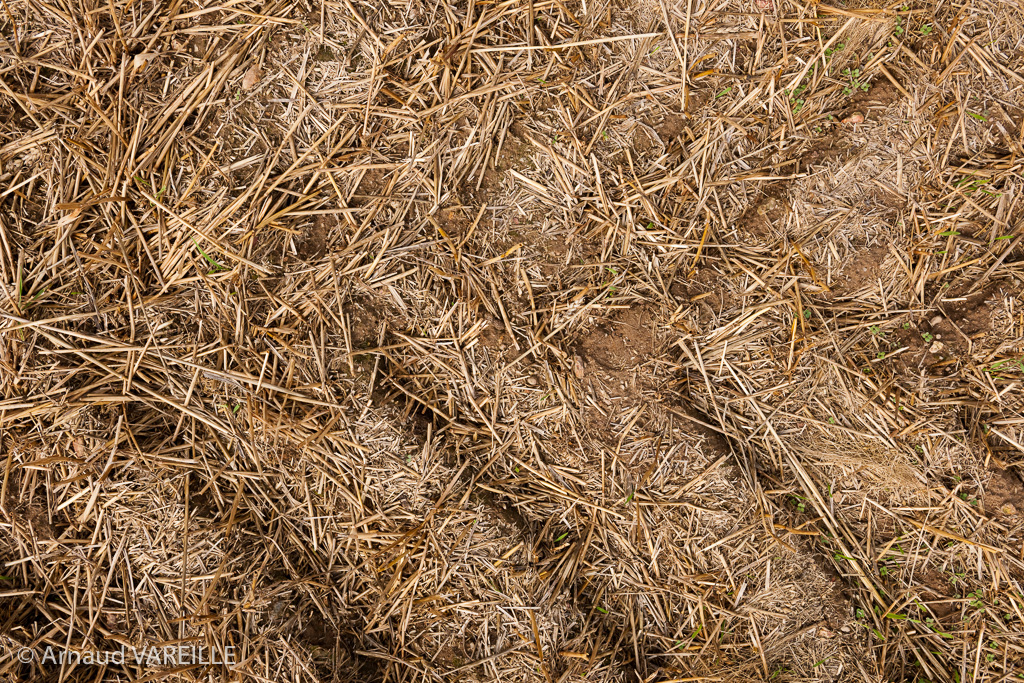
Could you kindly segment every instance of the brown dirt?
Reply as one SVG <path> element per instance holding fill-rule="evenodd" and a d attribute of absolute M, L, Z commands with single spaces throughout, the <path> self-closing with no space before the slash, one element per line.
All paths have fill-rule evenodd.
<path fill-rule="evenodd" d="M 505 327 L 503 323 L 500 319 L 489 319 L 483 326 L 478 335 L 479 343 L 492 351 L 501 353 L 508 349 L 510 345 Z"/>
<path fill-rule="evenodd" d="M 529 220 L 521 222 L 517 220 L 513 223 L 513 227 L 509 232 L 510 243 L 509 248 L 518 244 L 528 245 L 532 258 L 539 264 L 542 275 L 546 278 L 554 278 L 563 271 L 566 265 L 566 257 L 570 250 L 563 237 L 556 234 L 546 234 Z"/>
<path fill-rule="evenodd" d="M 864 246 L 857 250 L 855 255 L 843 267 L 841 273 L 843 279 L 833 289 L 834 294 L 838 296 L 845 296 L 852 295 L 865 288 L 878 288 L 878 280 L 882 273 L 882 264 L 889 251 L 885 245 Z"/>
<path fill-rule="evenodd" d="M 580 342 L 579 353 L 588 372 L 602 372 L 615 373 L 618 378 L 624 378 L 623 372 L 634 368 L 655 352 L 656 318 L 651 310 L 643 307 L 631 307 L 626 309 L 617 311 L 587 334 Z"/>
<path fill-rule="evenodd" d="M 810 147 L 801 157 L 801 165 L 805 167 L 812 167 L 825 164 L 835 160 L 843 160 L 849 157 L 854 151 L 840 134 L 831 134 L 815 140 Z"/>
<path fill-rule="evenodd" d="M 318 216 L 312 225 L 304 230 L 302 235 L 296 239 L 296 251 L 299 258 L 305 261 L 315 261 L 327 254 L 331 231 L 337 223 L 333 217 L 325 216 Z"/>
<path fill-rule="evenodd" d="M 910 322 L 906 328 L 901 326 L 889 333 L 895 348 L 907 347 L 907 351 L 900 354 L 895 361 L 897 369 L 901 374 L 916 372 L 919 364 L 925 357 L 931 347 L 931 343 L 924 340 L 924 334 L 929 326 L 926 322 Z M 937 354 L 933 360 L 939 360 Z"/>
<path fill-rule="evenodd" d="M 388 182 L 385 170 L 377 168 L 367 169 L 355 191 L 353 198 L 358 204 L 377 198 L 386 189 Z"/>
<path fill-rule="evenodd" d="M 789 183 L 778 183 L 766 188 L 762 197 L 742 213 L 737 222 L 737 227 L 742 235 L 755 240 L 770 240 L 778 237 L 782 234 L 785 224 L 786 216 L 790 214 L 789 199 Z"/>
<path fill-rule="evenodd" d="M 664 143 L 668 144 L 674 141 L 683 134 L 686 128 L 686 121 L 682 116 L 674 114 L 670 114 L 663 119 L 660 124 L 654 128 Z"/>
<path fill-rule="evenodd" d="M 943 619 L 951 614 L 954 608 L 953 603 L 945 597 L 951 595 L 951 586 L 949 580 L 939 572 L 933 569 L 927 569 L 919 573 L 918 579 L 923 588 L 925 603 L 938 618 Z"/>
<path fill-rule="evenodd" d="M 517 122 L 505 136 L 499 154 L 491 158 L 484 175 L 482 189 L 487 192 L 496 192 L 510 169 L 520 169 L 526 164 L 534 146 L 526 139 L 527 131 Z"/>
<path fill-rule="evenodd" d="M 377 345 L 381 323 L 389 317 L 386 313 L 387 307 L 381 303 L 374 301 L 370 296 L 356 296 L 345 309 L 351 320 L 351 339 L 354 350 L 370 348 Z"/>
<path fill-rule="evenodd" d="M 464 238 L 472 226 L 474 216 L 469 215 L 468 208 L 460 205 L 442 208 L 438 211 L 436 219 L 440 228 L 443 230 L 449 241 L 455 244 L 461 243 Z"/>
<path fill-rule="evenodd" d="M 49 522 L 45 509 L 36 502 L 35 504 L 19 505 L 14 511 L 13 515 L 17 522 L 27 525 L 32 531 L 34 537 L 40 540 L 51 540 L 58 537 L 61 530 Z"/>
<path fill-rule="evenodd" d="M 699 267 L 688 277 L 682 278 L 672 286 L 671 293 L 676 296 L 694 302 L 701 302 L 717 311 L 735 306 L 738 302 L 737 297 L 724 281 L 713 270 Z"/>
<path fill-rule="evenodd" d="M 986 511 L 990 514 L 1002 517 L 1015 517 L 1024 511 L 1024 486 L 1014 471 L 998 469 L 992 469 L 982 497 L 982 502 Z"/>
<path fill-rule="evenodd" d="M 321 614 L 313 612 L 310 616 L 302 621 L 302 626 L 298 636 L 305 644 L 316 647 L 323 648 L 333 648 L 336 644 L 338 636 L 338 630 L 326 622 Z"/>
<path fill-rule="evenodd" d="M 654 147 L 654 143 L 651 138 L 649 133 L 644 128 L 638 128 L 634 133 L 632 139 L 632 143 L 635 150 L 642 155 L 647 153 Z"/>
<path fill-rule="evenodd" d="M 991 331 L 994 311 L 987 301 L 1000 290 L 1000 283 L 993 282 L 976 292 L 959 297 L 942 305 L 941 309 L 944 315 L 944 323 L 950 326 L 954 325 L 964 334 L 969 337 Z M 1010 286 L 1009 291 L 1013 292 L 1014 288 Z M 945 328 L 937 331 L 943 332 Z"/>
<path fill-rule="evenodd" d="M 584 411 L 588 430 L 599 435 L 610 445 L 620 440 L 610 425 L 609 418 L 638 405 L 645 389 L 651 382 L 639 367 L 653 354 L 657 336 L 654 327 L 657 319 L 652 310 L 638 306 L 617 311 L 582 337 L 576 348 L 576 354 L 572 357 L 573 373 L 600 408 L 588 404 Z"/>
<path fill-rule="evenodd" d="M 859 92 L 850 97 L 837 118 L 842 121 L 855 114 L 863 115 L 865 121 L 869 121 L 890 108 L 904 96 L 888 79 L 881 77 L 873 82 L 869 90 Z M 853 124 L 842 124 L 848 126 Z"/>

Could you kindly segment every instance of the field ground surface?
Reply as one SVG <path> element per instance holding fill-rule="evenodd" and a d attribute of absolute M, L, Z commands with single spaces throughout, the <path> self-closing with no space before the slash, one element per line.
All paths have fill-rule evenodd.
<path fill-rule="evenodd" d="M 1006 682 L 1024 677 L 1024 7 L 1005 0 L 808 1 L 786 0 L 211 0 L 0 0 L 0 681 L 97 681 L 662 683 L 688 681 Z M 21 663 L 19 648 L 93 651 L 185 645 L 234 654 L 231 663 Z"/>

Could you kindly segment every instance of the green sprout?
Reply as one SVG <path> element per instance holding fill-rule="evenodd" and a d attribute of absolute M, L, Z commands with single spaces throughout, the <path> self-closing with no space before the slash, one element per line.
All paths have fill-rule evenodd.
<path fill-rule="evenodd" d="M 138 183 L 148 188 L 152 191 L 153 187 L 150 182 L 139 176 L 133 176 L 134 180 Z M 162 198 L 167 189 L 166 184 L 159 189 L 159 190 L 155 192 L 155 197 L 158 202 L 161 201 Z M 153 201 L 149 202 L 150 206 L 154 206 Z"/>
<path fill-rule="evenodd" d="M 859 68 L 855 69 L 847 68 L 842 72 L 848 83 L 843 89 L 843 94 L 850 95 L 858 91 L 868 91 L 870 87 L 870 83 L 866 79 L 862 81 L 861 71 Z"/>
<path fill-rule="evenodd" d="M 789 98 L 793 108 L 792 107 L 793 114 L 797 114 L 803 107 L 805 103 L 805 99 L 798 97 L 802 92 L 807 89 L 807 85 L 800 85 L 794 89 Z M 787 90 L 787 94 L 789 94 Z"/>
<path fill-rule="evenodd" d="M 1002 193 L 986 190 L 983 186 L 992 181 L 989 179 L 981 179 L 969 176 L 955 183 L 955 187 L 960 188 L 966 186 L 966 193 L 971 194 L 976 191 L 980 191 L 991 196 L 1000 196 Z M 967 112 L 973 116 L 976 115 Z"/>
<path fill-rule="evenodd" d="M 826 57 L 830 57 L 835 53 L 841 51 L 845 48 L 845 43 L 837 43 L 835 47 L 826 49 L 824 53 Z"/>
<path fill-rule="evenodd" d="M 200 253 L 212 267 L 211 272 L 216 272 L 220 270 L 227 270 L 226 268 L 205 252 L 195 239 L 193 236 L 192 241 Z"/>
<path fill-rule="evenodd" d="M 992 374 L 1007 366 L 1017 369 L 1024 373 L 1024 359 L 1018 358 L 1010 358 L 994 362 L 984 369 L 985 372 Z"/>

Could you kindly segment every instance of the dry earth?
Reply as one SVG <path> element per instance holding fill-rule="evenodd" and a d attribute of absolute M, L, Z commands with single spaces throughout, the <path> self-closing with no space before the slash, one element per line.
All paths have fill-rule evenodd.
<path fill-rule="evenodd" d="M 199 2 L 2 0 L 0 25 L 0 681 L 348 681 L 357 682 L 1006 681 L 1024 677 L 1024 221 L 1024 7 L 999 0 L 868 2 L 773 0 L 364 0 Z M 187 644 L 235 654 L 230 664 L 163 666 L 21 663 L 20 648 L 86 651 Z"/>

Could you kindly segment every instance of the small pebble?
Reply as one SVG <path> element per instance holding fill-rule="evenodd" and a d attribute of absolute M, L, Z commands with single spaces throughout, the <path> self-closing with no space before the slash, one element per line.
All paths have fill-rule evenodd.
<path fill-rule="evenodd" d="M 1000 507 L 1000 511 L 1005 515 L 1011 516 L 1017 514 L 1017 511 L 1014 505 L 1010 503 L 1006 503 Z"/>
<path fill-rule="evenodd" d="M 929 353 L 935 354 L 939 353 L 945 347 L 941 342 L 935 341 L 929 349 Z"/>
<path fill-rule="evenodd" d="M 933 328 L 934 327 L 942 322 L 944 318 L 941 315 L 937 315 L 930 319 L 930 324 Z"/>
<path fill-rule="evenodd" d="M 848 124 L 856 124 L 863 123 L 865 119 L 863 114 L 859 113 L 855 113 L 843 119 L 841 123 Z"/>
<path fill-rule="evenodd" d="M 138 54 L 133 57 L 133 69 L 136 70 L 143 69 L 148 64 L 154 60 L 158 55 L 158 53 L 144 52 Z"/>
<path fill-rule="evenodd" d="M 526 381 L 529 386 L 534 387 L 539 384 L 538 378 L 534 375 L 526 377 Z"/>
<path fill-rule="evenodd" d="M 247 91 L 250 90 L 257 85 L 260 79 L 260 69 L 258 64 L 253 64 L 244 74 L 241 85 L 242 89 Z"/>

